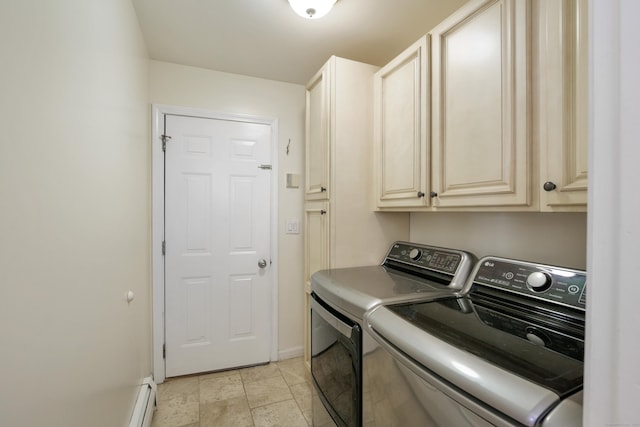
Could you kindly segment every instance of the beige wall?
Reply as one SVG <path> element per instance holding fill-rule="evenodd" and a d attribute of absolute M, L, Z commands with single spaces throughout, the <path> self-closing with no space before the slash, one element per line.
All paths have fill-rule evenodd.
<path fill-rule="evenodd" d="M 411 217 L 410 237 L 412 241 L 467 250 L 479 257 L 490 255 L 499 256 L 580 269 L 586 269 L 586 246 L 587 222 L 585 213 L 488 213 L 414 213 Z"/>
<path fill-rule="evenodd" d="M 151 103 L 204 109 L 213 111 L 274 118 L 278 119 L 278 197 L 278 253 L 279 265 L 278 284 L 279 292 L 278 307 L 279 338 L 278 351 L 281 358 L 302 355 L 304 334 L 303 307 L 303 234 L 284 234 L 286 218 L 299 219 L 302 227 L 303 213 L 304 122 L 305 90 L 304 86 L 219 72 L 156 61 L 150 61 L 150 97 Z M 301 176 L 300 189 L 286 189 L 286 173 L 297 173 Z M 290 140 L 290 153 L 286 155 L 286 147 Z"/>
<path fill-rule="evenodd" d="M 42 1 L 24 0 L 1 2 L 0 13 L 0 261 L 0 426 L 120 426 L 128 423 L 141 379 L 150 374 L 150 273 L 149 250 L 150 228 L 147 66 L 147 54 L 130 0 Z M 131 289 L 137 297 L 130 305 L 126 300 L 126 292 Z"/>

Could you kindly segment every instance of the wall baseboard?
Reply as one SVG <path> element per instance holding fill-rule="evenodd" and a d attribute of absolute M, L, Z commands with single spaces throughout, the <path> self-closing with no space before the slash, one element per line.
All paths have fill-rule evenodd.
<path fill-rule="evenodd" d="M 130 421 L 129 427 L 150 427 L 152 420 L 156 404 L 156 400 L 157 388 L 151 376 L 144 379 L 139 391 Z"/>
<path fill-rule="evenodd" d="M 278 354 L 278 360 L 284 360 L 298 357 L 302 357 L 304 354 L 304 348 L 305 347 L 301 346 L 300 347 L 296 347 L 279 351 Z"/>

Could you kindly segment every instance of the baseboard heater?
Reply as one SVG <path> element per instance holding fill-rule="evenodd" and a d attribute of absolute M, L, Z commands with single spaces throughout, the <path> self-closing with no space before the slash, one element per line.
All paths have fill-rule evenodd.
<path fill-rule="evenodd" d="M 144 379 L 137 397 L 133 413 L 130 422 L 129 427 L 150 427 L 156 403 L 156 397 L 157 389 L 152 377 L 148 377 Z"/>

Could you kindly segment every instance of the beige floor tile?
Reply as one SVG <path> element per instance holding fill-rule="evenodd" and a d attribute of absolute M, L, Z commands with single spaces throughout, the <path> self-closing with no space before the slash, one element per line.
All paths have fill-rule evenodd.
<path fill-rule="evenodd" d="M 253 420 L 256 427 L 308 427 L 307 422 L 297 405 L 295 401 L 293 399 L 267 405 L 252 409 Z"/>
<path fill-rule="evenodd" d="M 198 394 L 199 390 L 198 386 L 199 382 L 198 377 L 185 377 L 181 378 L 169 379 L 158 386 L 157 397 L 158 401 L 169 400 L 183 395 Z"/>
<path fill-rule="evenodd" d="M 152 427 L 181 427 L 190 425 L 199 422 L 199 404 L 197 394 L 183 394 L 171 399 L 160 401 L 153 416 Z"/>
<path fill-rule="evenodd" d="M 253 427 L 253 421 L 250 409 L 246 397 L 241 397 L 209 403 L 201 404 L 200 409 L 200 427 L 214 427 L 221 426 L 244 427 Z"/>
<path fill-rule="evenodd" d="M 158 405 L 154 415 L 152 427 L 207 427 L 218 426 L 245 427 L 262 426 L 281 427 L 311 426 L 313 409 L 311 402 L 314 393 L 310 375 L 302 358 L 294 358 L 264 365 L 227 371 L 216 372 L 204 375 L 170 379 L 158 386 Z"/>
<path fill-rule="evenodd" d="M 312 385 L 306 382 L 305 383 L 297 384 L 289 387 L 298 405 L 303 413 L 306 411 L 311 411 L 312 405 Z"/>
<path fill-rule="evenodd" d="M 245 392 L 240 375 L 234 374 L 232 375 L 216 376 L 200 381 L 199 385 L 200 403 L 210 403 L 244 396 Z"/>
<path fill-rule="evenodd" d="M 269 364 L 246 368 L 238 370 L 238 371 L 241 376 L 244 383 L 254 382 L 270 378 L 277 377 L 281 376 L 280 370 L 276 363 L 269 363 Z"/>
<path fill-rule="evenodd" d="M 253 408 L 287 400 L 293 400 L 293 396 L 282 376 L 270 378 L 260 381 L 245 383 L 244 386 L 249 404 L 250 407 Z"/>
<path fill-rule="evenodd" d="M 293 359 L 289 359 L 277 362 L 283 377 L 289 386 L 303 383 L 311 381 L 311 376 L 303 358 L 295 358 Z"/>

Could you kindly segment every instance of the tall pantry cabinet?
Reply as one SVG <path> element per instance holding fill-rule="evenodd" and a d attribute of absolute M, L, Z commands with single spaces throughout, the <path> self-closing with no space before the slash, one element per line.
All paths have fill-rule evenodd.
<path fill-rule="evenodd" d="M 379 264 L 393 241 L 409 239 L 409 216 L 405 213 L 386 213 L 374 212 L 374 206 L 371 170 L 373 150 L 372 140 L 373 118 L 373 75 L 378 69 L 374 66 L 332 56 L 307 84 L 306 107 L 305 228 L 305 334 L 305 361 L 310 361 L 309 344 L 309 304 L 311 275 L 321 269 Z"/>

